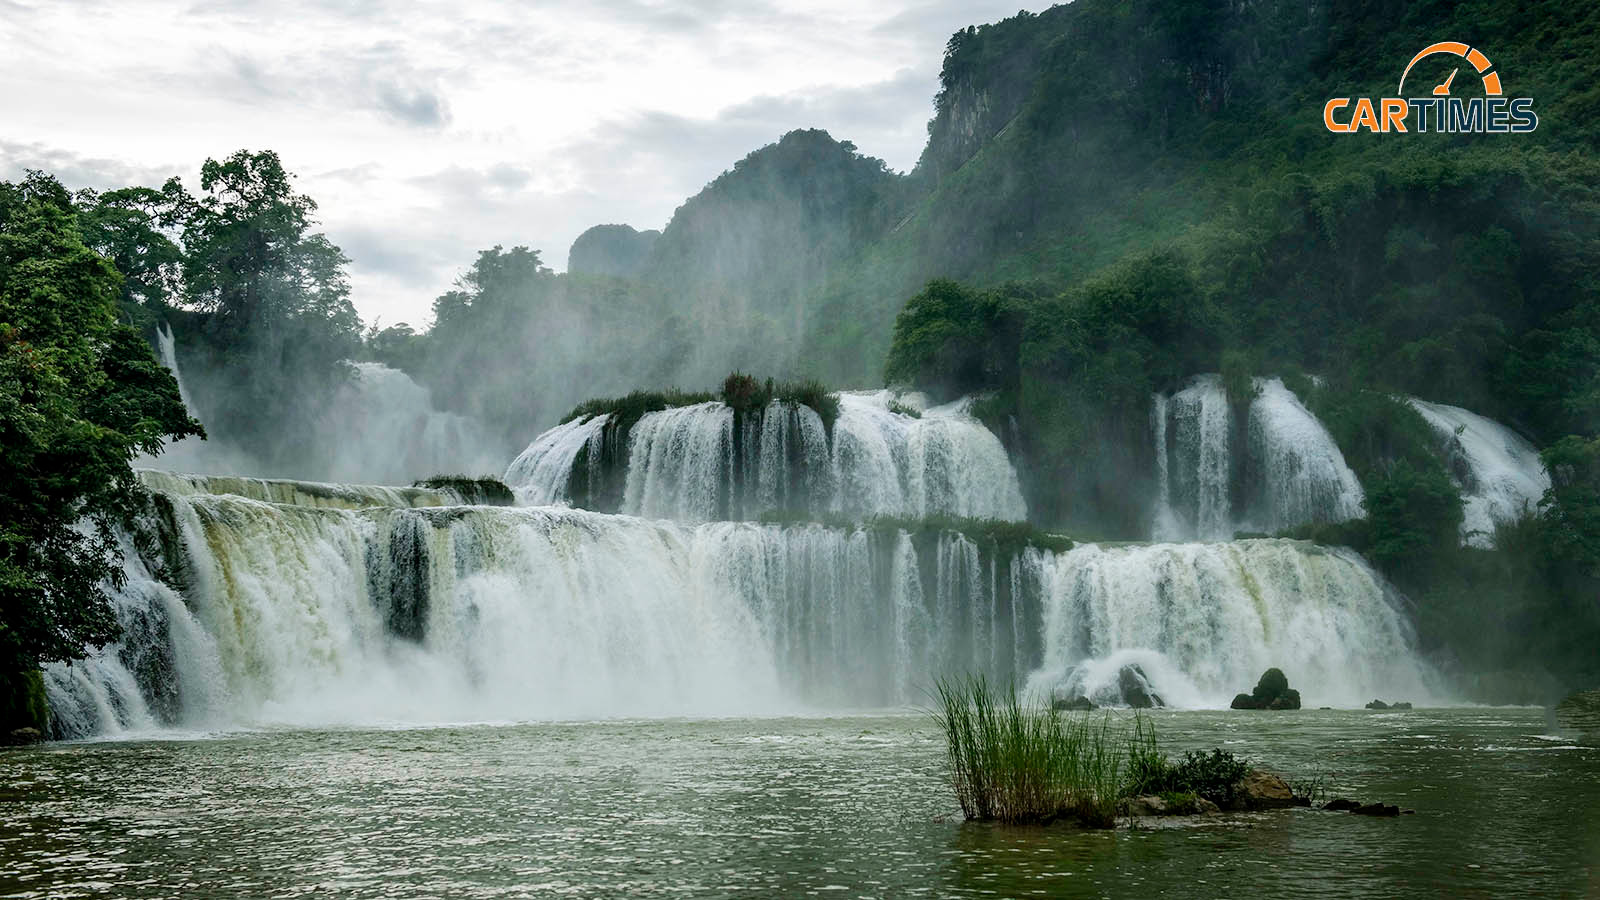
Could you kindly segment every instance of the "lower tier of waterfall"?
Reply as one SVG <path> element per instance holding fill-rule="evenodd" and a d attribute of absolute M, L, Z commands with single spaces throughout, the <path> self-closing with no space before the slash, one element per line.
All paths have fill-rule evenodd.
<path fill-rule="evenodd" d="M 560 508 L 377 505 L 348 508 L 207 493 L 201 480 L 156 493 L 140 540 L 124 540 L 126 580 L 114 597 L 126 637 L 87 660 L 45 671 L 58 737 L 76 737 L 158 727 L 204 729 L 280 724 L 485 721 L 611 716 L 754 714 L 923 704 L 935 676 L 973 671 L 1047 685 L 1072 669 L 1135 657 L 1171 704 L 1220 707 L 1271 664 L 1283 667 L 1314 704 L 1353 704 L 1375 695 L 1425 698 L 1427 679 L 1391 590 L 1357 556 L 1289 540 L 1079 547 L 1063 554 L 956 532 L 725 522 L 692 526 Z M 349 494 L 382 497 L 381 491 L 348 488 Z"/>

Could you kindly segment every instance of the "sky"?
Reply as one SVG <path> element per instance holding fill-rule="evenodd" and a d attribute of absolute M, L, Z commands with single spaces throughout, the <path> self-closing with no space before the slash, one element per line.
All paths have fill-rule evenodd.
<path fill-rule="evenodd" d="M 678 205 L 739 159 L 795 128 L 822 128 L 902 172 L 912 168 L 925 141 L 943 48 L 952 31 L 1016 14 L 1017 0 L 784 2 L 577 0 L 525 3 L 431 3 L 202 0 L 187 3 L 84 0 L 0 0 L 0 179 L 14 179 L 31 167 L 55 173 L 69 188 L 156 185 L 177 174 L 195 189 L 200 163 L 242 149 L 275 150 L 319 208 L 321 227 L 351 258 L 352 299 L 367 323 L 428 325 L 432 298 L 449 288 L 482 248 L 522 244 L 539 250 L 550 267 L 564 270 L 570 243 L 590 225 L 612 223 L 661 229 Z"/>

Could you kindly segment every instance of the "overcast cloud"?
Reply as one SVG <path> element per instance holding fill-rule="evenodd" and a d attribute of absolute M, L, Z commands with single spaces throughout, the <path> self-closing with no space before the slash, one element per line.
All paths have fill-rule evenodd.
<path fill-rule="evenodd" d="M 316 201 L 325 231 L 351 256 L 355 303 L 365 319 L 426 325 L 432 298 L 447 288 L 482 248 L 526 243 L 559 270 L 573 239 L 590 225 L 615 222 L 660 229 L 677 205 L 745 154 L 795 128 L 819 127 L 904 171 L 913 166 L 924 142 L 944 42 L 955 29 L 1013 15 L 1016 0 L 771 3 L 704 0 L 679 3 L 565 0 L 520 4 L 209 0 L 189 3 L 0 0 L 0 180 L 34 167 L 55 172 L 70 188 L 157 184 L 174 174 L 193 182 L 201 162 L 242 148 L 276 150 Z"/>

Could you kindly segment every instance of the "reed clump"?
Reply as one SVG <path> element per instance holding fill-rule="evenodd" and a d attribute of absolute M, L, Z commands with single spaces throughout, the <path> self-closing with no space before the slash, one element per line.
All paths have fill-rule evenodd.
<path fill-rule="evenodd" d="M 1042 824 L 1071 819 L 1086 827 L 1111 828 L 1124 793 L 1129 739 L 1125 729 L 1115 726 L 1109 714 L 1100 716 L 1064 714 L 1047 702 L 1025 701 L 1012 684 L 999 689 L 979 675 L 937 681 L 934 717 L 945 733 L 952 784 L 966 818 L 1012 824 Z"/>

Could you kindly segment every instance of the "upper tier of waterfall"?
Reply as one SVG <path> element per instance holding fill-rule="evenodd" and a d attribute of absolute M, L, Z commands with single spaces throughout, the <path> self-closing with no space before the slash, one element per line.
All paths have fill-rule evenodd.
<path fill-rule="evenodd" d="M 1305 523 L 1343 521 L 1362 516 L 1363 491 L 1329 432 L 1277 378 L 1255 378 L 1245 420 L 1240 422 L 1217 374 L 1198 375 L 1172 397 L 1154 397 L 1152 431 L 1156 440 L 1158 494 L 1152 529 L 1155 538 L 1163 540 L 1225 540 L 1240 530 L 1273 533 Z"/>
<path fill-rule="evenodd" d="M 959 402 L 911 414 L 891 408 L 892 392 L 839 393 L 840 414 L 829 431 L 816 411 L 799 404 L 776 400 L 755 413 L 739 414 L 723 403 L 711 402 L 644 413 L 626 434 L 618 434 L 608 416 L 574 419 L 540 435 L 508 469 L 504 480 L 529 504 L 555 503 L 693 523 L 721 520 L 750 520 L 770 512 L 819 516 L 920 518 L 942 516 L 1020 521 L 1027 515 L 1016 474 L 999 440 Z"/>
<path fill-rule="evenodd" d="M 623 715 L 712 714 L 916 704 L 938 674 L 972 671 L 1049 683 L 1068 667 L 1137 656 L 1163 695 L 1189 705 L 1222 705 L 1269 664 L 1282 666 L 1318 703 L 1352 703 L 1380 694 L 1425 697 L 1426 676 L 1382 580 L 1354 555 L 1281 539 L 1206 545 L 1081 546 L 1063 555 L 953 531 L 722 522 L 692 525 L 553 507 L 432 506 L 429 495 L 343 485 L 332 492 L 281 483 L 180 478 L 146 475 L 157 500 L 141 528 L 148 541 L 124 536 L 125 575 L 113 595 L 126 637 L 76 665 L 49 665 L 45 677 L 59 735 L 78 736 L 149 727 L 221 728 L 270 723 L 494 720 Z"/>
<path fill-rule="evenodd" d="M 301 477 L 349 481 L 408 482 L 443 473 L 464 471 L 473 474 L 499 471 L 506 458 L 497 444 L 474 419 L 435 408 L 428 390 L 401 371 L 375 362 L 352 362 L 350 380 L 341 386 L 323 409 L 309 412 L 302 426 L 307 450 L 299 460 L 267 462 L 242 442 L 214 434 L 210 439 L 188 438 L 167 445 L 160 456 L 140 458 L 140 466 L 178 471 Z M 192 400 L 191 389 L 179 365 L 178 348 L 170 329 L 164 323 L 158 332 L 157 349 L 162 363 L 175 375 L 185 407 L 204 424 L 206 411 Z"/>
<path fill-rule="evenodd" d="M 1535 446 L 1505 426 L 1464 409 L 1412 398 L 1407 400 L 1437 432 L 1450 473 L 1462 490 L 1464 506 L 1461 530 L 1464 543 L 1481 547 L 1492 547 L 1496 527 L 1537 512 L 1539 501 L 1551 484 Z"/>

